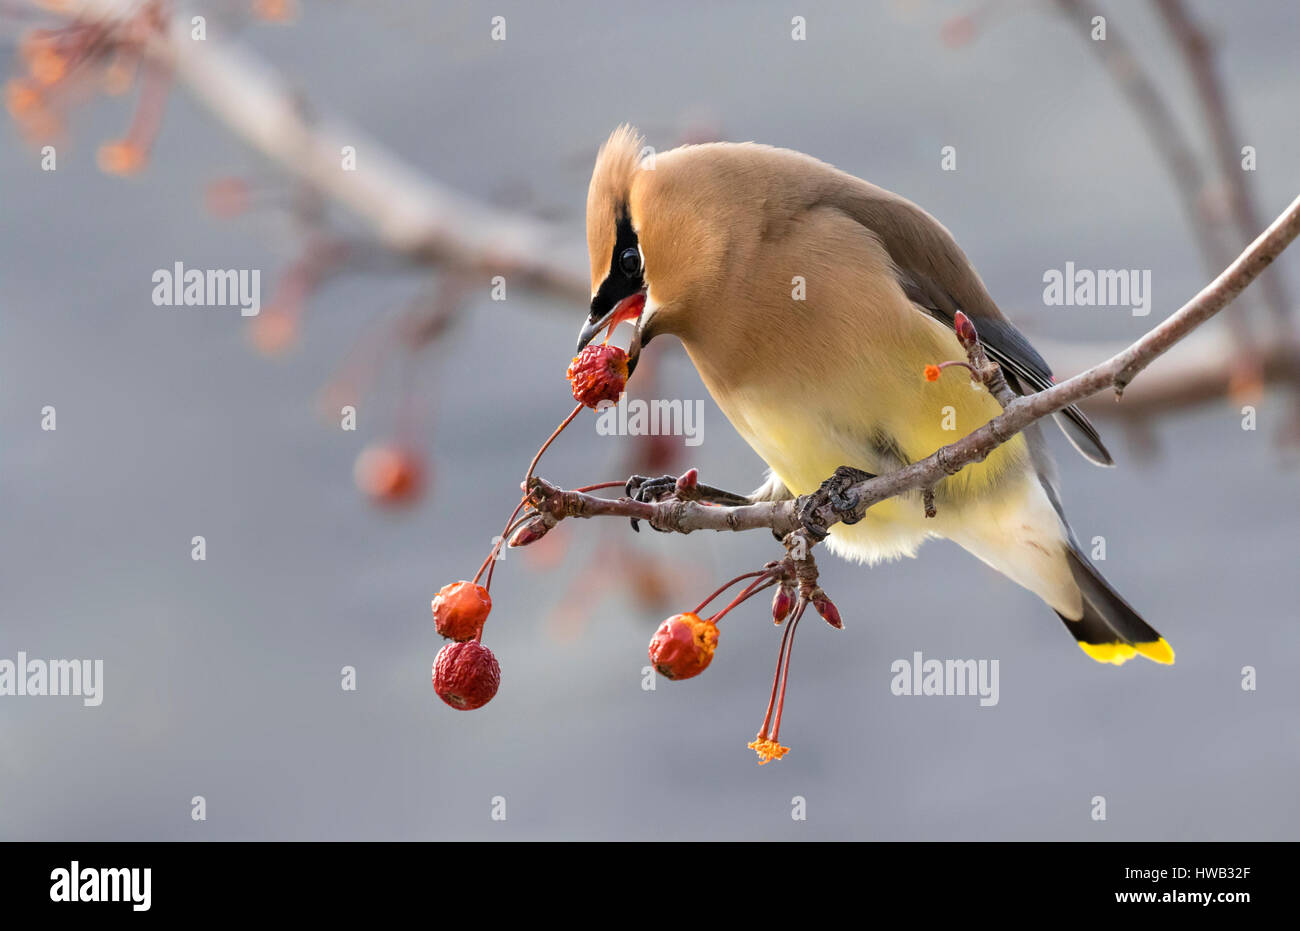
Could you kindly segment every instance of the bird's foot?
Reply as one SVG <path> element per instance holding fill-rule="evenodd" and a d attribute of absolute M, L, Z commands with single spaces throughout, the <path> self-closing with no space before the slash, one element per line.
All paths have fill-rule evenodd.
<path fill-rule="evenodd" d="M 857 514 L 855 510 L 861 498 L 851 488 L 858 483 L 876 477 L 873 473 L 846 466 L 838 467 L 832 476 L 823 482 L 817 491 L 801 497 L 796 506 L 796 515 L 804 529 L 820 541 L 829 534 L 829 525 L 821 515 L 823 511 L 828 511 L 842 523 L 853 524 L 861 520 L 863 515 Z"/>
<path fill-rule="evenodd" d="M 698 470 L 691 469 L 679 476 L 665 475 L 656 478 L 634 475 L 627 480 L 624 492 L 633 500 L 645 503 L 654 503 L 670 499 L 686 501 L 700 501 L 723 506 L 738 506 L 751 503 L 748 497 L 698 483 Z M 630 521 L 634 531 L 639 531 L 639 521 L 632 517 Z"/>

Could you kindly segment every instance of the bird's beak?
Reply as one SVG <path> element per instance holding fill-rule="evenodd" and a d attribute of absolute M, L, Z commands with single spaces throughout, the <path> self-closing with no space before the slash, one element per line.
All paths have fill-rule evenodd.
<path fill-rule="evenodd" d="M 610 311 L 599 319 L 594 321 L 588 320 L 581 329 L 576 351 L 581 352 L 602 330 L 609 328 L 611 332 L 618 324 L 627 321 L 639 321 L 646 304 L 646 293 L 642 290 L 623 299 Z M 639 348 L 639 326 L 638 335 L 633 337 L 633 346 L 628 348 L 629 356 L 634 357 Z"/>

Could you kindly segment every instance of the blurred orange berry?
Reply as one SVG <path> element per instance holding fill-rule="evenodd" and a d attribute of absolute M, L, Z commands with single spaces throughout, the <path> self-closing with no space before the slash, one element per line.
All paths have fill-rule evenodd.
<path fill-rule="evenodd" d="M 21 118 L 30 114 L 43 104 L 43 95 L 28 82 L 20 80 L 11 80 L 5 83 L 5 102 L 7 111 L 16 119 Z"/>
<path fill-rule="evenodd" d="M 1228 398 L 1236 404 L 1254 403 L 1258 401 L 1264 390 L 1264 379 L 1258 360 L 1253 358 L 1243 358 L 1237 360 L 1230 369 L 1227 390 Z"/>
<path fill-rule="evenodd" d="M 976 27 L 974 19 L 967 15 L 958 15 L 950 18 L 941 25 L 941 40 L 945 47 L 956 48 L 966 45 L 974 39 L 976 32 Z"/>
<path fill-rule="evenodd" d="M 409 449 L 392 445 L 374 445 L 363 450 L 356 461 L 354 475 L 358 489 L 375 503 L 386 506 L 406 506 L 417 500 L 423 490 L 425 469 L 420 456 Z"/>
<path fill-rule="evenodd" d="M 296 18 L 297 12 L 295 0 L 254 0 L 252 10 L 255 16 L 266 21 L 283 23 L 291 21 Z"/>
<path fill-rule="evenodd" d="M 38 46 L 28 63 L 29 72 L 40 84 L 48 86 L 56 83 L 62 79 L 67 72 L 67 62 L 63 55 L 48 46 Z"/>
<path fill-rule="evenodd" d="M 938 380 L 942 370 L 936 365 L 931 364 L 925 366 L 924 373 L 925 379 L 929 382 L 934 382 Z"/>
<path fill-rule="evenodd" d="M 676 680 L 690 678 L 704 671 L 711 662 L 717 645 L 719 632 L 712 620 L 704 620 L 692 612 L 676 615 L 664 621 L 652 637 L 649 648 L 649 658 L 658 672 L 669 679 Z"/>
<path fill-rule="evenodd" d="M 250 323 L 249 336 L 251 343 L 258 352 L 267 356 L 282 355 L 294 345 L 298 334 L 298 317 L 294 312 L 270 307 L 261 311 Z"/>
<path fill-rule="evenodd" d="M 480 637 L 491 608 L 491 597 L 486 588 L 469 581 L 461 581 L 445 585 L 432 600 L 432 611 L 437 632 L 445 638 L 457 641 L 467 641 Z"/>
<path fill-rule="evenodd" d="M 146 163 L 146 152 L 140 147 L 128 140 L 103 144 L 97 152 L 97 163 L 101 170 L 108 174 L 123 176 L 133 174 L 141 170 Z"/>

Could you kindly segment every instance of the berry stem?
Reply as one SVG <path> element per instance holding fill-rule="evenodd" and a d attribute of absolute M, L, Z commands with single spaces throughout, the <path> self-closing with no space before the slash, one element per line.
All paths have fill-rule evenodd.
<path fill-rule="evenodd" d="M 516 518 L 528 499 L 528 486 L 534 471 L 542 455 L 556 438 L 576 417 L 585 405 L 578 404 L 574 409 L 559 425 L 542 445 L 530 463 L 522 485 L 524 495 L 510 516 L 498 542 L 491 548 L 488 555 L 474 576 L 473 583 L 477 585 L 485 570 L 488 574 L 485 586 L 489 591 L 497 554 L 505 544 L 511 531 L 516 525 Z M 580 490 L 588 491 L 624 483 L 605 483 Z"/>
<path fill-rule="evenodd" d="M 583 409 L 585 405 L 578 403 L 569 415 L 561 423 L 542 445 L 530 463 L 523 484 L 525 493 L 528 491 L 527 486 L 542 455 L 556 438 L 576 417 Z"/>
<path fill-rule="evenodd" d="M 625 487 L 628 482 L 624 481 L 613 481 L 600 483 L 581 487 L 573 490 L 583 493 L 615 487 Z"/>
<path fill-rule="evenodd" d="M 726 590 L 736 583 L 746 579 L 767 575 L 771 571 L 765 568 L 763 569 L 754 571 L 740 575 L 725 583 L 696 607 L 692 613 L 697 615 L 710 603 Z"/>
<path fill-rule="evenodd" d="M 754 595 L 778 583 L 779 579 L 773 578 L 758 578 L 743 590 L 725 607 L 710 619 L 715 624 L 733 609 Z"/>
<path fill-rule="evenodd" d="M 487 569 L 487 584 L 483 587 L 491 591 L 491 571 L 488 567 L 497 568 L 497 554 L 510 538 L 510 532 L 530 517 L 526 515 L 515 521 L 528 498 L 523 498 L 515 507 L 506 523 L 506 529 L 500 533 L 500 538 L 487 552 L 487 557 L 474 575 L 474 585 L 478 585 L 478 579 Z"/>
<path fill-rule="evenodd" d="M 973 379 L 979 375 L 973 366 L 966 362 L 958 360 L 949 360 L 944 362 L 939 363 L 936 367 L 941 371 L 953 366 L 960 366 L 966 368 L 970 373 Z"/>
<path fill-rule="evenodd" d="M 776 708 L 776 713 L 770 737 L 772 741 L 779 743 L 779 733 L 783 712 L 784 702 L 788 680 L 789 666 L 793 648 L 794 631 L 804 613 L 808 604 L 805 600 L 791 622 L 790 629 L 790 642 L 785 651 L 784 664 L 781 676 L 780 691 Z"/>
<path fill-rule="evenodd" d="M 794 616 L 784 631 L 778 655 L 770 697 L 765 717 L 759 731 L 759 738 L 775 740 L 775 735 L 768 732 L 772 723 L 773 713 L 777 708 L 778 691 L 780 691 L 782 707 L 784 694 L 783 681 L 783 670 L 788 667 L 788 651 L 794 630 L 809 602 L 801 597 L 798 603 Z M 780 711 L 777 711 L 777 722 L 776 729 L 779 730 Z"/>
<path fill-rule="evenodd" d="M 535 515 L 531 512 L 516 520 L 514 519 L 523 503 L 517 506 L 511 520 L 503 531 L 500 539 L 493 547 L 489 555 L 487 577 L 484 586 L 489 592 L 497 559 L 494 557 L 507 545 L 511 535 L 519 526 L 532 519 Z"/>

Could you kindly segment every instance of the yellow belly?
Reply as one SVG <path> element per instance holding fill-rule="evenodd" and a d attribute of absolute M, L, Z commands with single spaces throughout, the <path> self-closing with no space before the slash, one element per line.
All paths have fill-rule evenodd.
<path fill-rule="evenodd" d="M 870 395 L 846 398 L 832 409 L 819 408 L 815 400 L 800 393 L 732 393 L 719 400 L 736 429 L 790 491 L 798 496 L 812 492 L 841 465 L 881 475 L 900 466 L 897 460 L 881 452 L 872 438 L 889 437 L 908 461 L 916 461 L 961 438 L 999 414 L 1000 408 L 987 392 L 971 390 L 962 370 L 943 375 L 948 384 L 926 383 L 918 374 L 913 391 L 892 391 L 893 404 L 883 410 L 871 402 Z M 858 524 L 833 526 L 827 546 L 833 553 L 870 563 L 912 554 L 928 536 L 946 536 L 975 520 L 999 520 L 1020 510 L 1027 495 L 1034 493 L 1025 442 L 1019 435 L 992 452 L 984 462 L 974 463 L 937 485 L 938 516 L 926 519 L 920 490 L 875 504 Z"/>

